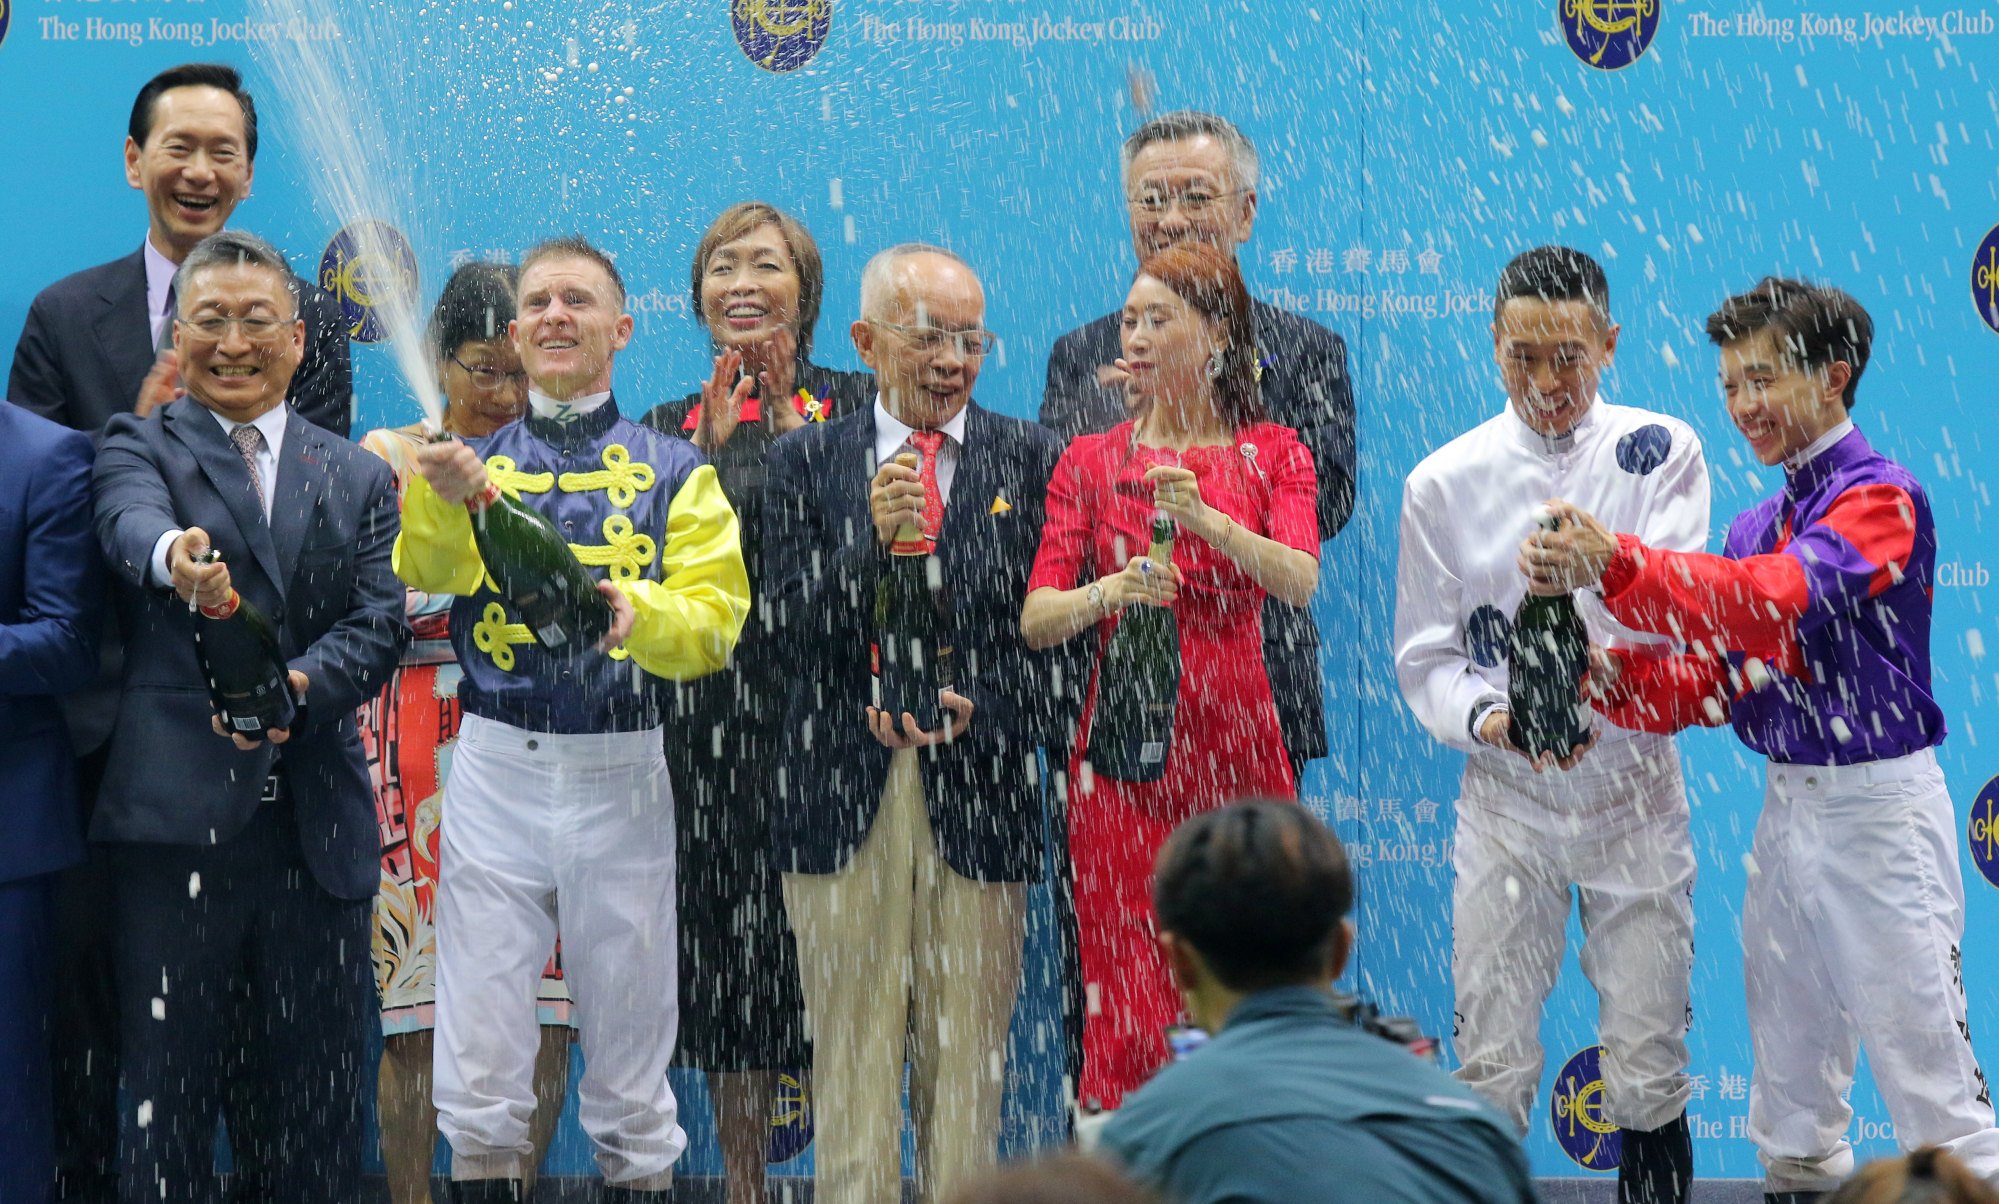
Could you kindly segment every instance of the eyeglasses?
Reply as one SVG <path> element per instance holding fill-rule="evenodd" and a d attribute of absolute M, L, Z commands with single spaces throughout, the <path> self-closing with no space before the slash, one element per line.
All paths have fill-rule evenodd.
<path fill-rule="evenodd" d="M 217 342 L 223 339 L 231 326 L 236 326 L 247 339 L 257 342 L 272 341 L 290 324 L 286 321 L 262 315 L 239 316 L 211 316 L 195 319 L 174 319 L 177 323 L 189 329 L 200 341 Z"/>
<path fill-rule="evenodd" d="M 1191 188 L 1175 192 L 1157 189 L 1149 189 L 1127 198 L 1128 208 L 1150 216 L 1163 215 L 1177 202 L 1182 212 L 1191 217 L 1202 216 L 1226 198 L 1242 195 L 1245 190 L 1213 191 L 1203 188 Z"/>
<path fill-rule="evenodd" d="M 517 371 L 507 372 L 487 365 L 475 366 L 466 364 L 453 353 L 448 355 L 449 359 L 467 373 L 472 379 L 476 387 L 488 392 L 496 391 L 509 381 L 524 386 L 527 379 L 526 371 Z"/>
<path fill-rule="evenodd" d="M 992 332 L 980 329 L 964 330 L 948 330 L 927 326 L 910 326 L 869 319 L 872 325 L 893 331 L 906 340 L 914 350 L 923 355 L 939 354 L 947 345 L 953 347 L 959 355 L 970 358 L 980 358 L 997 350 L 998 336 Z"/>

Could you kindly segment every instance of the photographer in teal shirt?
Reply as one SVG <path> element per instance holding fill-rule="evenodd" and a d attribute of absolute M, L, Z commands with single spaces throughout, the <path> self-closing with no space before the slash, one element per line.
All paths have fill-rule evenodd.
<path fill-rule="evenodd" d="M 1192 1019 L 1216 1037 L 1130 1096 L 1104 1128 L 1099 1148 L 1176 1204 L 1400 1201 L 1415 1204 L 1518 1204 L 1535 1200 L 1524 1154 L 1509 1124 L 1468 1089 L 1395 1043 L 1353 1026 L 1328 994 L 1353 949 L 1353 878 L 1338 838 L 1306 810 L 1291 804 L 1252 802 L 1201 814 L 1181 826 L 1163 848 L 1155 875 L 1154 898 L 1160 941 Z"/>

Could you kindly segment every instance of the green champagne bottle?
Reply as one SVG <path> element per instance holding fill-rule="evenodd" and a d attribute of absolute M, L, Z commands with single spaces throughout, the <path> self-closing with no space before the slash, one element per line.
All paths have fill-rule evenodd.
<path fill-rule="evenodd" d="M 228 601 L 216 608 L 201 608 L 195 630 L 196 656 L 208 686 L 212 705 L 227 730 L 260 741 L 269 729 L 289 730 L 296 721 L 298 704 L 291 690 L 288 668 L 282 655 L 276 629 L 264 613 L 232 589 Z M 218 563 L 222 557 L 212 547 L 194 559 L 199 563 Z"/>
<path fill-rule="evenodd" d="M 1171 746 L 1181 667 L 1177 617 L 1171 608 L 1133 605 L 1122 611 L 1100 665 L 1096 704 L 1086 756 L 1094 773 L 1126 781 L 1151 783 L 1163 777 Z M 1148 558 L 1163 572 L 1170 567 L 1177 526 L 1169 516 L 1159 512 L 1154 519 Z"/>
<path fill-rule="evenodd" d="M 1589 739 L 1588 712 L 1581 699 L 1581 682 L 1589 666 L 1587 632 L 1570 594 L 1546 596 L 1529 593 L 1516 610 L 1509 646 L 1509 680 L 1510 738 L 1517 748 L 1534 758 L 1547 751 L 1564 758 Z M 1535 520 L 1543 529 L 1554 530 L 1560 524 L 1553 516 L 1543 513 Z"/>
<path fill-rule="evenodd" d="M 468 501 L 476 545 L 489 575 L 540 644 L 551 653 L 570 656 L 592 648 L 609 632 L 614 618 L 609 602 L 597 591 L 595 580 L 547 518 L 490 483 L 485 496 Z"/>
<path fill-rule="evenodd" d="M 899 731 L 904 713 L 913 716 L 917 727 L 925 732 L 937 731 L 944 720 L 938 698 L 940 689 L 949 687 L 947 626 L 943 619 L 941 565 L 919 525 L 909 521 L 899 525 L 890 548 L 890 555 L 877 582 L 874 613 L 875 639 L 872 658 L 877 706 L 892 716 Z M 901 453 L 896 462 L 915 469 L 921 460 L 915 453 Z"/>

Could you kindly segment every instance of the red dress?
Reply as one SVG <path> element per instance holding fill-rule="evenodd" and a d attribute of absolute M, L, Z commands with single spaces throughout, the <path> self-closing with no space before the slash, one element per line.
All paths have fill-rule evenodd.
<path fill-rule="evenodd" d="M 1163 1031 L 1180 1014 L 1180 1001 L 1157 946 L 1150 896 L 1152 863 L 1167 836 L 1185 818 L 1250 796 L 1295 799 L 1296 792 L 1263 660 L 1261 614 L 1266 592 L 1234 561 L 1184 529 L 1175 543 L 1174 562 L 1184 574 L 1176 609 L 1182 662 L 1172 744 L 1162 780 L 1142 784 L 1091 775 L 1083 762 L 1098 689 L 1093 673 L 1078 743 L 1069 761 L 1070 827 L 1086 1010 L 1081 1100 L 1113 1109 L 1168 1057 Z M 1119 569 L 1149 546 L 1154 490 L 1143 473 L 1174 455 L 1135 445 L 1129 421 L 1102 435 L 1080 437 L 1066 450 L 1050 482 L 1044 531 L 1029 588 L 1069 589 Z M 1316 477 L 1310 454 L 1289 428 L 1263 422 L 1239 431 L 1234 444 L 1190 449 L 1177 462 L 1196 473 L 1203 500 L 1247 529 L 1317 556 Z M 1098 624 L 1099 659 L 1117 620 Z"/>

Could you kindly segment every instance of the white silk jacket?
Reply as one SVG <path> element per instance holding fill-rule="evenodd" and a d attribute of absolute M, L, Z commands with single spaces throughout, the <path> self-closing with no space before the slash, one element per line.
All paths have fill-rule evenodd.
<path fill-rule="evenodd" d="M 1439 741 L 1480 758 L 1510 758 L 1515 755 L 1480 743 L 1472 731 L 1473 718 L 1507 694 L 1507 650 L 1513 616 L 1527 589 L 1517 565 L 1518 547 L 1533 528 L 1535 509 L 1552 498 L 1564 498 L 1592 514 L 1614 532 L 1636 533 L 1647 546 L 1692 552 L 1705 549 L 1709 516 L 1709 483 L 1701 447 L 1692 427 L 1675 418 L 1597 399 L 1570 434 L 1553 440 L 1534 432 L 1510 406 L 1423 459 L 1405 482 L 1400 527 L 1395 633 L 1396 669 L 1401 690 L 1415 716 Z M 1593 643 L 1621 648 L 1661 642 L 1661 637 L 1627 630 L 1608 614 L 1597 594 L 1584 589 L 1575 598 Z M 1598 750 L 1634 735 L 1599 720 Z"/>

